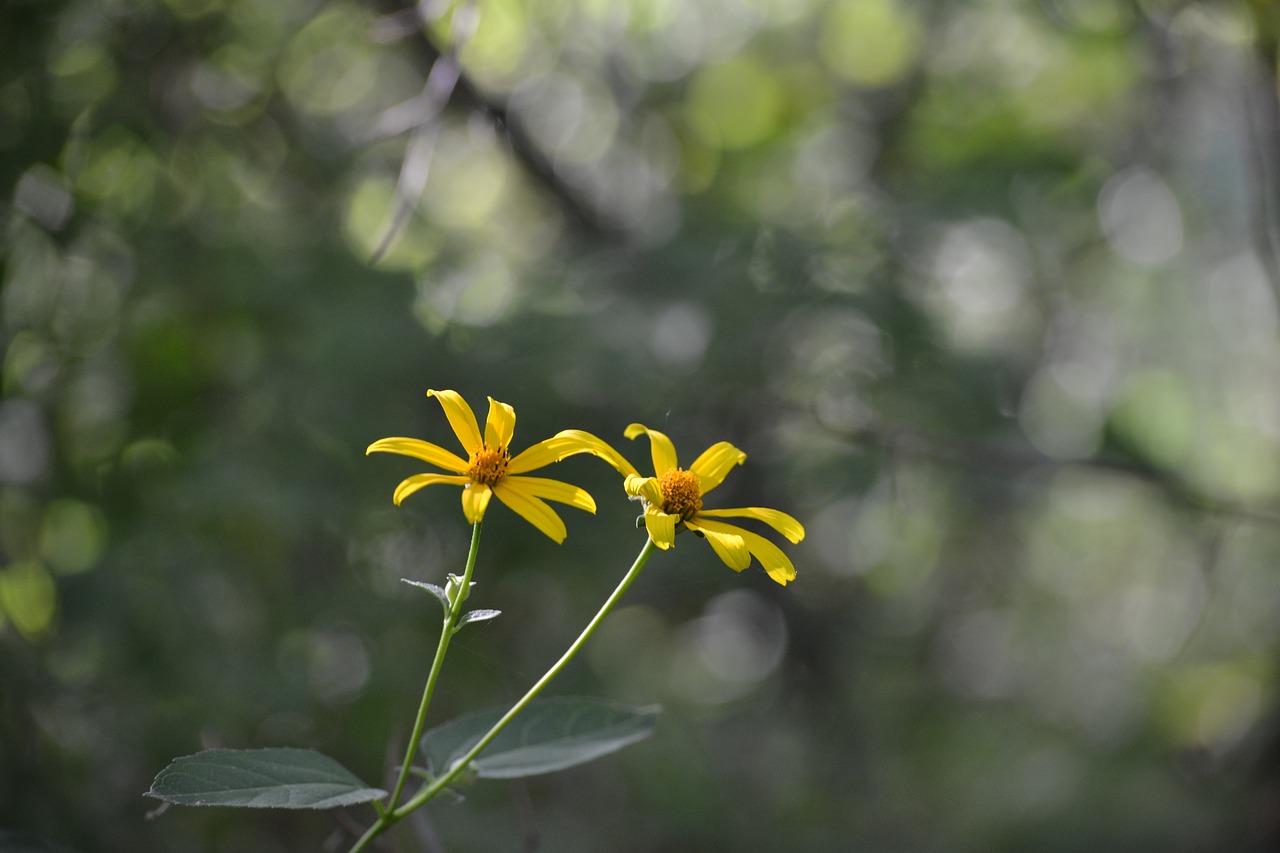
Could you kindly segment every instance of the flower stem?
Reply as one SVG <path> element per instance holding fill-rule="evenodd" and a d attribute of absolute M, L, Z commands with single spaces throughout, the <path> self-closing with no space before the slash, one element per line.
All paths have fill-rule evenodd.
<path fill-rule="evenodd" d="M 398 821 L 434 797 L 447 787 L 476 757 L 541 691 L 566 665 L 577 653 L 620 599 L 639 574 L 656 547 L 653 541 L 649 539 L 626 574 L 592 619 L 559 659 L 547 671 L 466 754 L 457 760 L 445 773 L 434 780 L 398 809 L 393 806 L 380 820 Z M 352 853 L 356 853 L 357 848 L 353 848 Z"/>
<path fill-rule="evenodd" d="M 477 554 L 482 521 L 474 522 L 470 547 L 463 576 L 456 589 L 452 591 L 450 606 L 445 615 L 437 648 L 424 688 L 419 708 L 398 777 L 387 805 L 380 809 L 378 819 L 352 847 L 348 853 L 357 853 L 365 849 L 372 840 L 399 820 L 394 814 L 413 766 L 425 724 L 427 712 L 443 663 L 449 645 L 462 612 L 463 604 L 469 592 Z"/>

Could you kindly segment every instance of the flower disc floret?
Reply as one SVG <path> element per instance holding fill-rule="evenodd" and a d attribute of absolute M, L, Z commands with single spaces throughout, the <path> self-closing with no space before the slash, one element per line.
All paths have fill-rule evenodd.
<path fill-rule="evenodd" d="M 665 513 L 678 516 L 683 520 L 693 518 L 702 508 L 701 488 L 696 473 L 676 467 L 662 474 L 658 479 L 663 498 L 662 509 Z"/>
<path fill-rule="evenodd" d="M 472 454 L 467 472 L 467 476 L 475 483 L 490 486 L 495 486 L 506 476 L 510 461 L 510 456 L 506 448 L 493 449 L 483 446 Z"/>

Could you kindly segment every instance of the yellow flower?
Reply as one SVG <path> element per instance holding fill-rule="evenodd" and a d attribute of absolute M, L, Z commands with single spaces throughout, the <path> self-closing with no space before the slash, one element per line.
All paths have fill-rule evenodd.
<path fill-rule="evenodd" d="M 804 528 L 795 518 L 778 510 L 756 507 L 728 509 L 703 509 L 702 498 L 721 483 L 731 469 L 746 460 L 746 454 L 728 442 L 719 442 L 711 446 L 686 469 L 680 467 L 673 443 L 665 434 L 638 424 L 630 424 L 623 434 L 631 440 L 643 434 L 649 436 L 655 477 L 644 477 L 617 451 L 591 434 L 572 430 L 563 432 L 591 445 L 584 450 L 609 461 L 625 477 L 624 486 L 628 494 L 644 503 L 644 522 L 650 537 L 657 546 L 664 549 L 673 547 L 677 531 L 683 526 L 704 536 L 724 563 L 736 571 L 746 570 L 754 556 L 773 580 L 784 585 L 796 577 L 794 565 L 781 549 L 765 538 L 741 527 L 717 520 L 728 517 L 752 518 L 771 526 L 794 544 L 804 539 Z"/>
<path fill-rule="evenodd" d="M 512 458 L 509 450 L 516 419 L 513 407 L 491 398 L 483 435 L 472 410 L 457 392 L 450 390 L 428 390 L 428 395 L 438 399 L 455 433 L 468 455 L 465 459 L 442 447 L 419 439 L 398 437 L 384 438 L 370 445 L 365 453 L 388 452 L 413 457 L 456 473 L 452 474 L 423 473 L 411 476 L 400 482 L 392 498 L 397 506 L 407 497 L 425 486 L 444 483 L 463 486 L 462 507 L 468 522 L 474 524 L 482 519 L 492 496 L 496 495 L 499 500 L 558 543 L 563 542 L 566 532 L 564 522 L 545 501 L 556 501 L 595 513 L 595 501 L 584 489 L 555 480 L 521 475 L 578 453 L 595 451 L 594 445 L 566 431 L 532 446 Z"/>

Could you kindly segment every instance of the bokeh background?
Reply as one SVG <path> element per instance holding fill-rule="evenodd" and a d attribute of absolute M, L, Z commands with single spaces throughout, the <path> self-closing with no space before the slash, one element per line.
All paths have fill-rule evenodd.
<path fill-rule="evenodd" d="M 152 819 L 143 791 L 170 758 L 212 746 L 313 745 L 375 783 L 397 761 L 435 642 L 437 604 L 398 578 L 438 582 L 461 567 L 469 534 L 454 489 L 430 489 L 393 508 L 392 487 L 422 465 L 362 451 L 390 434 L 454 442 L 428 387 L 457 389 L 482 411 L 486 393 L 516 406 L 518 448 L 573 426 L 616 440 L 640 464 L 648 449 L 620 437 L 633 420 L 668 431 L 687 459 L 724 438 L 749 452 L 713 503 L 782 507 L 807 523 L 794 585 L 777 587 L 757 567 L 737 576 L 692 536 L 656 559 L 555 690 L 666 707 L 653 739 L 589 766 L 516 785 L 484 782 L 395 833 L 398 851 L 1203 851 L 1275 849 L 1280 828 L 1280 282 L 1276 3 L 1161 0 L 484 0 L 397 6 L 372 0 L 8 0 L 0 15 L 0 829 L 82 852 L 345 850 L 333 816 L 173 809 Z M 558 547 L 496 503 L 483 535 L 477 603 L 505 614 L 457 637 L 432 720 L 516 698 L 575 635 L 644 542 L 614 473 L 582 457 L 554 470 L 597 495 L 597 518 L 566 509 L 570 538 Z"/>

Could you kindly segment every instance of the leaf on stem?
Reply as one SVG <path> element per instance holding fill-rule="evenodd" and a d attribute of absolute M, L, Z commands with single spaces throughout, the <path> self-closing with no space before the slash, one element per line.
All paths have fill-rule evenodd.
<path fill-rule="evenodd" d="M 450 610 L 451 605 L 447 594 L 445 590 L 439 586 L 434 584 L 402 578 L 402 582 L 426 590 L 439 600 L 446 613 Z"/>
<path fill-rule="evenodd" d="M 477 609 L 462 614 L 457 623 L 456 630 L 467 624 L 474 622 L 487 621 L 495 618 L 501 614 L 501 610 L 487 609 Z"/>
<path fill-rule="evenodd" d="M 516 778 L 553 772 L 587 762 L 644 739 L 653 733 L 660 710 L 658 706 L 634 708 L 601 700 L 572 697 L 560 697 L 534 701 L 501 732 L 471 764 L 477 776 L 488 778 Z M 428 731 L 423 739 L 422 748 L 436 775 L 444 773 L 476 744 L 506 712 L 507 708 L 494 708 L 467 714 Z"/>
<path fill-rule="evenodd" d="M 286 748 L 244 750 L 214 749 L 175 759 L 159 773 L 146 795 L 179 805 L 299 809 L 327 809 L 373 801 L 387 796 L 385 791 L 368 786 L 335 760 L 313 750 Z"/>

